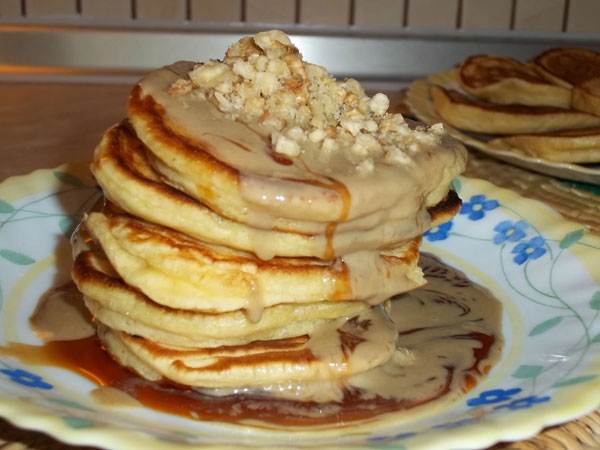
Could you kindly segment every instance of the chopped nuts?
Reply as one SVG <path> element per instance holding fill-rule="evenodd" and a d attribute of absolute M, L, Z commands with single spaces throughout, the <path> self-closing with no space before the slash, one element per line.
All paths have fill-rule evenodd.
<path fill-rule="evenodd" d="M 327 136 L 326 132 L 322 129 L 313 129 L 308 136 L 310 141 L 316 143 L 320 142 L 321 141 Z"/>
<path fill-rule="evenodd" d="M 272 135 L 272 141 L 274 145 L 274 149 L 276 152 L 284 154 L 292 157 L 297 156 L 300 152 L 300 148 L 297 141 L 293 139 L 290 139 L 279 133 L 275 132 Z"/>
<path fill-rule="evenodd" d="M 369 106 L 371 110 L 375 115 L 382 116 L 386 113 L 389 106 L 389 100 L 387 96 L 381 93 L 376 93 L 369 102 Z"/>
<path fill-rule="evenodd" d="M 168 93 L 171 95 L 184 95 L 188 93 L 192 90 L 192 85 L 189 81 L 182 79 L 177 79 L 169 88 Z"/>
<path fill-rule="evenodd" d="M 273 150 L 291 157 L 297 157 L 309 148 L 322 152 L 324 157 L 338 151 L 352 152 L 348 157 L 359 173 L 372 172 L 376 160 L 382 157 L 386 164 L 410 164 L 412 160 L 409 154 L 419 151 L 421 143 L 436 143 L 445 132 L 442 124 L 433 125 L 429 130 L 421 129 L 411 130 L 401 115 L 387 112 L 390 102 L 386 95 L 379 93 L 369 98 L 358 81 L 351 79 L 337 81 L 322 67 L 304 62 L 301 55 L 285 33 L 275 30 L 243 38 L 228 50 L 223 61 L 212 60 L 197 65 L 188 74 L 189 79 L 179 79 L 170 86 L 169 95 L 184 95 L 197 90 L 200 97 L 212 102 L 225 116 L 245 123 L 261 134 L 270 136 Z"/>

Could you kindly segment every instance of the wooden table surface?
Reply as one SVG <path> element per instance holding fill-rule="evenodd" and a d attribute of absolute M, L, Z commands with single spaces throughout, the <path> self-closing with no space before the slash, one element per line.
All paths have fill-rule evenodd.
<path fill-rule="evenodd" d="M 50 168 L 69 161 L 89 160 L 95 147 L 103 133 L 109 126 L 121 120 L 125 115 L 125 105 L 130 86 L 115 85 L 0 83 L 0 182 L 9 176 L 26 174 L 38 168 Z"/>
<path fill-rule="evenodd" d="M 130 85 L 5 83 L 0 82 L 0 182 L 9 176 L 26 174 L 38 168 L 51 168 L 70 161 L 90 160 L 94 148 L 105 129 L 125 117 L 125 105 Z M 466 172 L 468 176 L 485 178 L 499 185 L 513 189 L 522 195 L 543 201 L 558 209 L 565 217 L 587 225 L 592 231 L 600 235 L 600 197 L 567 185 L 551 178 L 509 166 L 494 160 L 473 154 Z M 492 449 L 561 449 L 578 450 L 600 448 L 600 414 L 596 412 L 582 419 L 548 429 L 534 438 L 519 443 L 497 444 Z M 20 429 L 0 419 L 0 448 L 31 449 L 84 449 L 66 445 L 41 433 Z"/>

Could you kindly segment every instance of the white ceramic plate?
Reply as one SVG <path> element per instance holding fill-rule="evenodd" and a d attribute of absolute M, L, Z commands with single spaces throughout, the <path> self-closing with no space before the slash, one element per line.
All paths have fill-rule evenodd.
<path fill-rule="evenodd" d="M 487 379 L 458 402 L 427 417 L 396 423 L 370 431 L 352 426 L 327 434 L 306 434 L 299 429 L 277 432 L 188 420 L 142 408 L 110 409 L 97 405 L 88 394 L 96 385 L 72 373 L 51 367 L 28 365 L 12 357 L 0 356 L 0 414 L 20 426 L 41 430 L 67 442 L 116 448 L 190 448 L 196 446 L 234 444 L 319 447 L 329 446 L 392 447 L 396 449 L 441 448 L 482 448 L 501 440 L 518 440 L 534 435 L 545 426 L 570 420 L 598 407 L 600 398 L 600 239 L 585 232 L 582 226 L 565 221 L 550 208 L 483 181 L 461 178 L 455 184 L 464 201 L 463 211 L 450 222 L 427 233 L 423 247 L 489 288 L 504 304 L 504 328 L 506 346 L 503 357 Z M 71 261 L 67 235 L 98 194 L 85 164 L 70 164 L 51 170 L 39 170 L 27 176 L 10 178 L 0 185 L 0 346 L 12 342 L 39 345 L 27 321 L 42 292 L 68 279 Z"/>
<path fill-rule="evenodd" d="M 509 163 L 535 171 L 556 177 L 577 181 L 600 185 L 600 164 L 592 164 L 582 165 L 578 164 L 553 162 L 530 156 L 515 148 L 500 148 L 489 145 L 485 136 L 467 133 L 453 127 L 440 117 L 433 106 L 430 95 L 430 87 L 434 84 L 449 88 L 465 93 L 460 86 L 458 80 L 457 69 L 447 71 L 432 75 L 425 80 L 416 80 L 409 88 L 406 95 L 406 104 L 418 119 L 428 124 L 443 122 L 446 129 L 450 134 L 464 143 L 486 154 Z"/>

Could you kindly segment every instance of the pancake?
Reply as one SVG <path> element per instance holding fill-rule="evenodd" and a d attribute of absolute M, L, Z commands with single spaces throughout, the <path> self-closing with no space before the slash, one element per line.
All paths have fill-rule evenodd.
<path fill-rule="evenodd" d="M 572 107 L 575 109 L 599 116 L 600 116 L 600 76 L 590 79 L 573 87 Z"/>
<path fill-rule="evenodd" d="M 579 129 L 600 126 L 600 117 L 578 111 L 551 107 L 538 107 L 522 105 L 499 105 L 472 99 L 456 91 L 432 85 L 431 94 L 434 106 L 439 115 L 450 124 L 462 130 L 488 134 L 517 134 L 540 133 L 571 129 Z"/>
<path fill-rule="evenodd" d="M 361 220 L 377 226 L 389 220 L 402 220 L 411 228 L 425 209 L 444 199 L 452 180 L 464 167 L 466 156 L 463 148 L 440 131 L 411 130 L 401 116 L 384 113 L 388 105 L 380 106 L 377 98 L 369 99 L 355 80 L 335 81 L 321 68 L 305 63 L 287 38 L 277 34 L 259 33 L 254 39 L 255 45 L 236 44 L 222 62 L 212 61 L 199 65 L 189 62 L 182 62 L 151 72 L 132 91 L 128 105 L 128 117 L 136 133 L 151 152 L 150 162 L 167 183 L 201 201 L 222 217 L 261 229 L 290 231 L 302 234 L 324 234 L 333 222 L 341 229 L 343 223 Z M 257 65 L 262 56 L 283 72 L 280 76 L 269 70 L 252 69 L 255 78 L 247 81 L 237 68 Z M 261 102 L 270 114 L 256 118 L 248 111 L 254 102 Z M 255 90 L 266 89 L 258 80 L 272 79 L 274 90 L 267 95 Z M 234 92 L 224 94 L 215 83 L 233 84 Z M 244 104 L 239 111 L 232 106 L 234 100 Z M 321 140 L 307 138 L 320 133 Z M 182 85 L 187 88 L 179 90 L 171 88 Z"/>
<path fill-rule="evenodd" d="M 380 226 L 375 226 L 371 223 L 364 223 L 364 229 L 356 231 L 346 231 L 345 224 L 339 224 L 323 234 L 315 235 L 281 231 L 277 229 L 267 230 L 252 227 L 221 217 L 197 200 L 163 183 L 160 177 L 149 164 L 145 147 L 127 124 L 123 123 L 110 128 L 105 134 L 95 151 L 92 171 L 107 198 L 126 211 L 138 217 L 179 231 L 191 237 L 215 244 L 223 245 L 253 253 L 266 260 L 276 256 L 289 256 L 325 258 L 369 249 L 392 247 L 406 240 L 406 235 L 430 228 L 448 220 L 460 210 L 460 201 L 453 192 L 439 204 L 421 213 L 416 219 L 417 223 L 400 220 L 391 220 Z M 410 226 L 415 227 L 411 233 L 407 232 Z"/>
<path fill-rule="evenodd" d="M 332 261 L 324 261 L 312 258 L 279 258 L 263 261 L 250 254 L 207 244 L 164 227 L 140 221 L 125 215 L 108 215 L 92 212 L 85 221 L 86 227 L 96 240 L 119 275 L 128 284 L 138 289 L 159 304 L 174 308 L 216 313 L 245 309 L 251 317 L 259 317 L 264 308 L 283 303 L 310 303 L 322 301 L 365 301 L 373 304 L 380 303 L 393 295 L 424 285 L 425 281 L 417 264 L 420 237 L 406 243 L 401 247 L 386 250 L 383 254 L 378 251 L 363 251 Z"/>
<path fill-rule="evenodd" d="M 600 128 L 590 128 L 591 129 L 561 131 L 550 134 L 542 134 L 518 135 L 495 138 L 488 142 L 492 145 L 497 145 L 501 148 L 515 148 L 520 150 L 531 156 L 544 158 L 549 161 L 564 162 L 587 163 L 600 162 Z"/>
<path fill-rule="evenodd" d="M 235 345 L 243 344 L 256 340 L 280 339 L 309 333 L 317 323 L 343 317 L 350 317 L 368 309 L 369 305 L 363 302 L 321 302 L 310 304 L 282 304 L 267 308 L 263 312 L 260 321 L 251 322 L 244 310 L 240 310 L 219 314 L 213 314 L 196 311 L 170 308 L 156 303 L 136 289 L 126 284 L 114 271 L 107 260 L 95 251 L 88 250 L 82 252 L 76 257 L 73 269 L 73 278 L 78 288 L 84 295 L 85 303 L 96 320 L 114 329 L 154 340 L 168 345 L 184 347 Z"/>
<path fill-rule="evenodd" d="M 461 64 L 459 70 L 459 78 L 461 85 L 465 91 L 474 96 L 492 103 L 504 105 L 511 104 L 518 104 L 534 106 L 550 106 L 569 109 L 571 105 L 571 90 L 561 86 L 557 86 L 549 82 L 539 74 L 535 66 L 530 64 L 525 64 L 511 58 L 485 55 L 476 55 L 465 59 Z"/>
<path fill-rule="evenodd" d="M 536 57 L 533 61 L 537 68 L 539 73 L 554 84 L 568 88 L 572 88 L 594 78 L 600 78 L 600 53 L 595 51 L 583 48 L 555 48 L 542 53 Z"/>
<path fill-rule="evenodd" d="M 306 63 L 285 34 L 272 30 L 234 43 L 222 61 L 212 60 L 199 64 L 184 61 L 151 72 L 134 87 L 128 101 L 128 119 L 108 130 L 95 150 L 92 171 L 104 193 L 107 205 L 87 214 L 72 243 L 75 260 L 72 275 L 94 319 L 102 345 L 115 360 L 146 378 L 163 383 L 210 389 L 240 390 L 246 387 L 332 382 L 341 390 L 347 378 L 384 364 L 393 356 L 398 333 L 386 310 L 391 297 L 426 284 L 418 263 L 422 233 L 453 218 L 462 204 L 450 183 L 466 166 L 466 148 L 446 134 L 441 123 L 430 127 L 409 125 L 401 115 L 388 113 L 389 100 L 382 93 L 369 98 L 356 80 L 335 81 L 323 68 Z"/>
<path fill-rule="evenodd" d="M 307 381 L 325 381 L 338 380 L 356 373 L 360 373 L 384 363 L 389 360 L 395 349 L 397 330 L 381 306 L 377 306 L 353 317 L 339 319 L 333 323 L 327 322 L 316 327 L 311 333 L 290 338 L 251 342 L 245 345 L 227 346 L 207 348 L 184 348 L 168 346 L 143 338 L 116 331 L 100 325 L 99 336 L 107 350 L 120 364 L 130 368 L 151 380 L 167 379 L 183 385 L 205 387 L 231 387 L 262 386 L 277 383 L 291 383 Z"/>
<path fill-rule="evenodd" d="M 540 74 L 558 86 L 573 88 L 571 107 L 575 109 L 600 116 L 600 53 L 592 50 L 581 48 L 557 48 L 546 51 L 535 58 L 534 62 Z"/>

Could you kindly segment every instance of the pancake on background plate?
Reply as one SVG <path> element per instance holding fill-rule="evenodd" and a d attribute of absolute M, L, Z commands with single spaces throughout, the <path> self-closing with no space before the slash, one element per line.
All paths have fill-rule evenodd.
<path fill-rule="evenodd" d="M 543 133 L 561 130 L 578 129 L 600 126 L 600 117 L 572 109 L 566 109 L 548 106 L 533 106 L 514 104 L 504 105 L 471 98 L 457 91 L 437 86 L 431 86 L 431 95 L 434 106 L 439 115 L 450 124 L 462 130 L 478 133 L 491 134 L 510 134 Z"/>
<path fill-rule="evenodd" d="M 511 58 L 486 55 L 475 55 L 462 61 L 459 68 L 459 78 L 462 88 L 468 93 L 478 98 L 500 105 L 517 104 L 535 106 L 551 106 L 569 109 L 571 102 L 571 89 L 553 84 L 540 75 L 535 65 L 523 63 Z"/>
<path fill-rule="evenodd" d="M 443 120 L 462 131 L 487 135 L 474 138 L 488 150 L 511 150 L 517 153 L 554 162 L 586 164 L 600 162 L 600 149 L 597 130 L 600 124 L 600 53 L 585 48 L 555 48 L 542 53 L 529 63 L 523 63 L 510 58 L 488 55 L 475 55 L 463 60 L 459 67 L 439 76 L 434 76 L 429 79 L 442 78 L 447 82 L 432 81 L 429 94 L 433 108 Z M 463 92 L 455 91 L 457 85 Z"/>
<path fill-rule="evenodd" d="M 454 217 L 462 202 L 451 189 L 451 181 L 465 168 L 466 149 L 440 127 L 409 126 L 401 115 L 388 113 L 389 99 L 381 93 L 369 98 L 356 80 L 335 81 L 322 67 L 306 63 L 285 34 L 274 30 L 241 39 L 230 48 L 222 61 L 181 62 L 150 72 L 131 90 L 127 119 L 108 130 L 95 151 L 92 170 L 106 197 L 108 209 L 89 213 L 74 240 L 73 277 L 97 323 L 99 338 L 110 355 L 118 362 L 150 380 L 205 389 L 252 387 L 311 382 L 342 383 L 345 379 L 383 365 L 396 357 L 397 328 L 388 315 L 391 297 L 426 284 L 418 260 L 422 233 Z"/>
<path fill-rule="evenodd" d="M 518 149 L 529 155 L 536 157 L 541 157 L 549 161 L 587 163 L 600 161 L 600 127 L 584 129 L 560 131 L 553 133 L 531 134 L 516 135 L 499 137 L 494 138 L 489 141 L 489 145 L 497 145 L 501 148 L 509 147 Z"/>
<path fill-rule="evenodd" d="M 546 51 L 537 56 L 533 61 L 539 73 L 544 77 L 557 86 L 562 86 L 570 89 L 589 80 L 600 77 L 600 53 L 593 50 L 582 48 L 555 48 Z"/>

